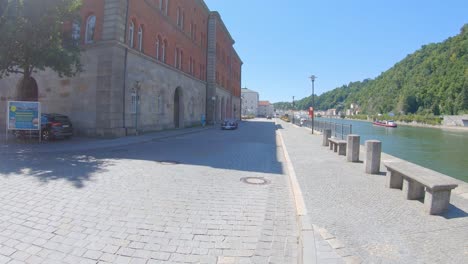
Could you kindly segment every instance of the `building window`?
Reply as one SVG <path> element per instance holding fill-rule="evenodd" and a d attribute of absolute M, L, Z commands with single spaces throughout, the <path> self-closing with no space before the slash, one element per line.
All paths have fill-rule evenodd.
<path fill-rule="evenodd" d="M 189 59 L 189 73 L 192 74 L 193 74 L 193 70 L 192 65 L 193 67 L 192 63 L 193 61 L 191 56 Z"/>
<path fill-rule="evenodd" d="M 180 51 L 179 61 L 180 60 L 179 62 L 180 68 L 180 70 L 184 71 L 183 70 L 183 51 Z"/>
<path fill-rule="evenodd" d="M 163 8 L 163 0 L 159 0 L 159 8 L 162 12 Z"/>
<path fill-rule="evenodd" d="M 137 97 L 136 93 L 132 93 L 131 100 L 131 113 L 136 113 L 137 111 Z"/>
<path fill-rule="evenodd" d="M 177 7 L 177 12 L 176 16 L 177 26 L 181 27 L 181 11 L 180 7 Z"/>
<path fill-rule="evenodd" d="M 167 40 L 164 40 L 164 42 L 162 48 L 162 60 L 165 64 L 166 62 L 166 56 L 167 44 Z"/>
<path fill-rule="evenodd" d="M 128 40 L 128 44 L 132 49 L 134 46 L 134 23 L 132 22 L 130 22 L 129 29 Z"/>
<path fill-rule="evenodd" d="M 77 44 L 79 44 L 80 39 L 81 35 L 81 27 L 79 22 L 78 21 L 74 21 L 72 25 L 72 31 L 71 36 L 73 41 Z"/>
<path fill-rule="evenodd" d="M 168 14 L 169 4 L 169 0 L 165 0 L 165 13 L 166 17 Z"/>
<path fill-rule="evenodd" d="M 195 42 L 197 39 L 197 26 L 195 23 L 194 26 L 193 31 L 194 29 L 193 38 Z"/>
<path fill-rule="evenodd" d="M 194 33 L 194 25 L 192 21 L 190 24 L 190 30 L 189 28 L 190 32 L 190 36 L 192 40 L 193 39 Z"/>
<path fill-rule="evenodd" d="M 179 48 L 176 48 L 175 52 L 175 56 L 174 60 L 175 58 L 174 64 L 175 68 L 179 68 Z"/>
<path fill-rule="evenodd" d="M 181 27 L 183 31 L 185 28 L 185 22 L 184 24 L 185 18 L 185 12 L 182 12 L 181 23 Z"/>
<path fill-rule="evenodd" d="M 94 42 L 95 32 L 96 20 L 96 16 L 93 15 L 88 17 L 86 25 L 86 34 L 85 43 L 88 44 L 92 43 Z"/>
<path fill-rule="evenodd" d="M 156 40 L 156 59 L 159 60 L 160 60 L 160 56 L 161 40 L 159 35 Z"/>
<path fill-rule="evenodd" d="M 138 32 L 138 46 L 139 44 L 138 48 L 141 53 L 143 50 L 143 29 L 141 25 L 140 26 Z"/>
<path fill-rule="evenodd" d="M 159 94 L 157 99 L 158 111 L 159 114 L 163 114 L 164 107 L 163 103 L 163 99 L 161 94 Z"/>

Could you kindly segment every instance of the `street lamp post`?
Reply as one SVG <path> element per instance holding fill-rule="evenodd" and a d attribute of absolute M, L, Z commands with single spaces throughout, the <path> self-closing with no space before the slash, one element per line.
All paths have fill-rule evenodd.
<path fill-rule="evenodd" d="M 293 122 L 291 123 L 295 124 L 295 115 L 294 111 L 295 107 L 294 104 L 294 100 L 295 96 L 292 96 L 292 120 Z"/>
<path fill-rule="evenodd" d="M 135 134 L 138 135 L 138 127 L 139 103 L 141 84 L 139 81 L 136 81 L 133 88 L 132 89 L 132 93 L 134 94 L 135 98 Z"/>
<path fill-rule="evenodd" d="M 213 127 L 216 123 L 216 97 L 214 96 L 211 98 L 213 102 Z"/>
<path fill-rule="evenodd" d="M 314 134 L 314 117 L 315 113 L 313 112 L 315 112 L 314 105 L 314 82 L 317 77 L 315 75 L 311 75 L 310 78 L 312 82 L 312 116 L 311 133 Z"/>

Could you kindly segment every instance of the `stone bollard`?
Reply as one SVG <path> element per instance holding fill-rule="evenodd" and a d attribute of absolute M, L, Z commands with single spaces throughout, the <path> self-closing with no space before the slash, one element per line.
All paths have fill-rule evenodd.
<path fill-rule="evenodd" d="M 325 129 L 323 132 L 323 139 L 322 146 L 329 146 L 329 140 L 328 140 L 331 136 L 331 129 Z"/>
<path fill-rule="evenodd" d="M 346 154 L 348 163 L 349 162 L 357 162 L 359 161 L 360 143 L 360 137 L 359 135 L 351 134 L 347 136 L 347 149 Z"/>
<path fill-rule="evenodd" d="M 375 140 L 367 140 L 365 143 L 366 151 L 365 168 L 365 172 L 369 174 L 377 174 L 380 172 L 381 152 L 381 141 Z"/>

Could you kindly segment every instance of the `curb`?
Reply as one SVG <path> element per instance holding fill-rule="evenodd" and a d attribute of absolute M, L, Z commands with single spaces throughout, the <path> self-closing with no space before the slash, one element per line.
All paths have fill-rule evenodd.
<path fill-rule="evenodd" d="M 299 230 L 299 253 L 298 264 L 317 264 L 317 257 L 315 241 L 315 235 L 313 227 L 310 223 L 307 215 L 307 211 L 301 189 L 298 182 L 293 166 L 286 148 L 281 132 L 277 131 L 283 151 L 285 159 L 290 182 L 292 189 L 295 203 L 296 213 Z"/>

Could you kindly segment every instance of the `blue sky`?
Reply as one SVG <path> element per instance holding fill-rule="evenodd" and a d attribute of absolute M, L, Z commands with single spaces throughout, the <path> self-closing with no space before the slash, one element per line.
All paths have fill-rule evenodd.
<path fill-rule="evenodd" d="M 341 1 L 331 0 L 316 1 L 308 0 L 204 0 L 209 8 L 220 12 L 222 18 L 236 42 L 235 47 L 244 63 L 242 74 L 242 86 L 259 92 L 261 100 L 278 101 L 291 101 L 293 94 L 297 99 L 311 95 L 311 81 L 307 78 L 312 74 L 319 76 L 315 82 L 315 93 L 319 95 L 349 82 L 362 80 L 366 78 L 374 78 L 422 46 L 429 43 L 440 42 L 459 33 L 463 24 L 468 23 L 468 1 L 456 0 L 390 0 L 386 1 L 372 0 Z"/>

